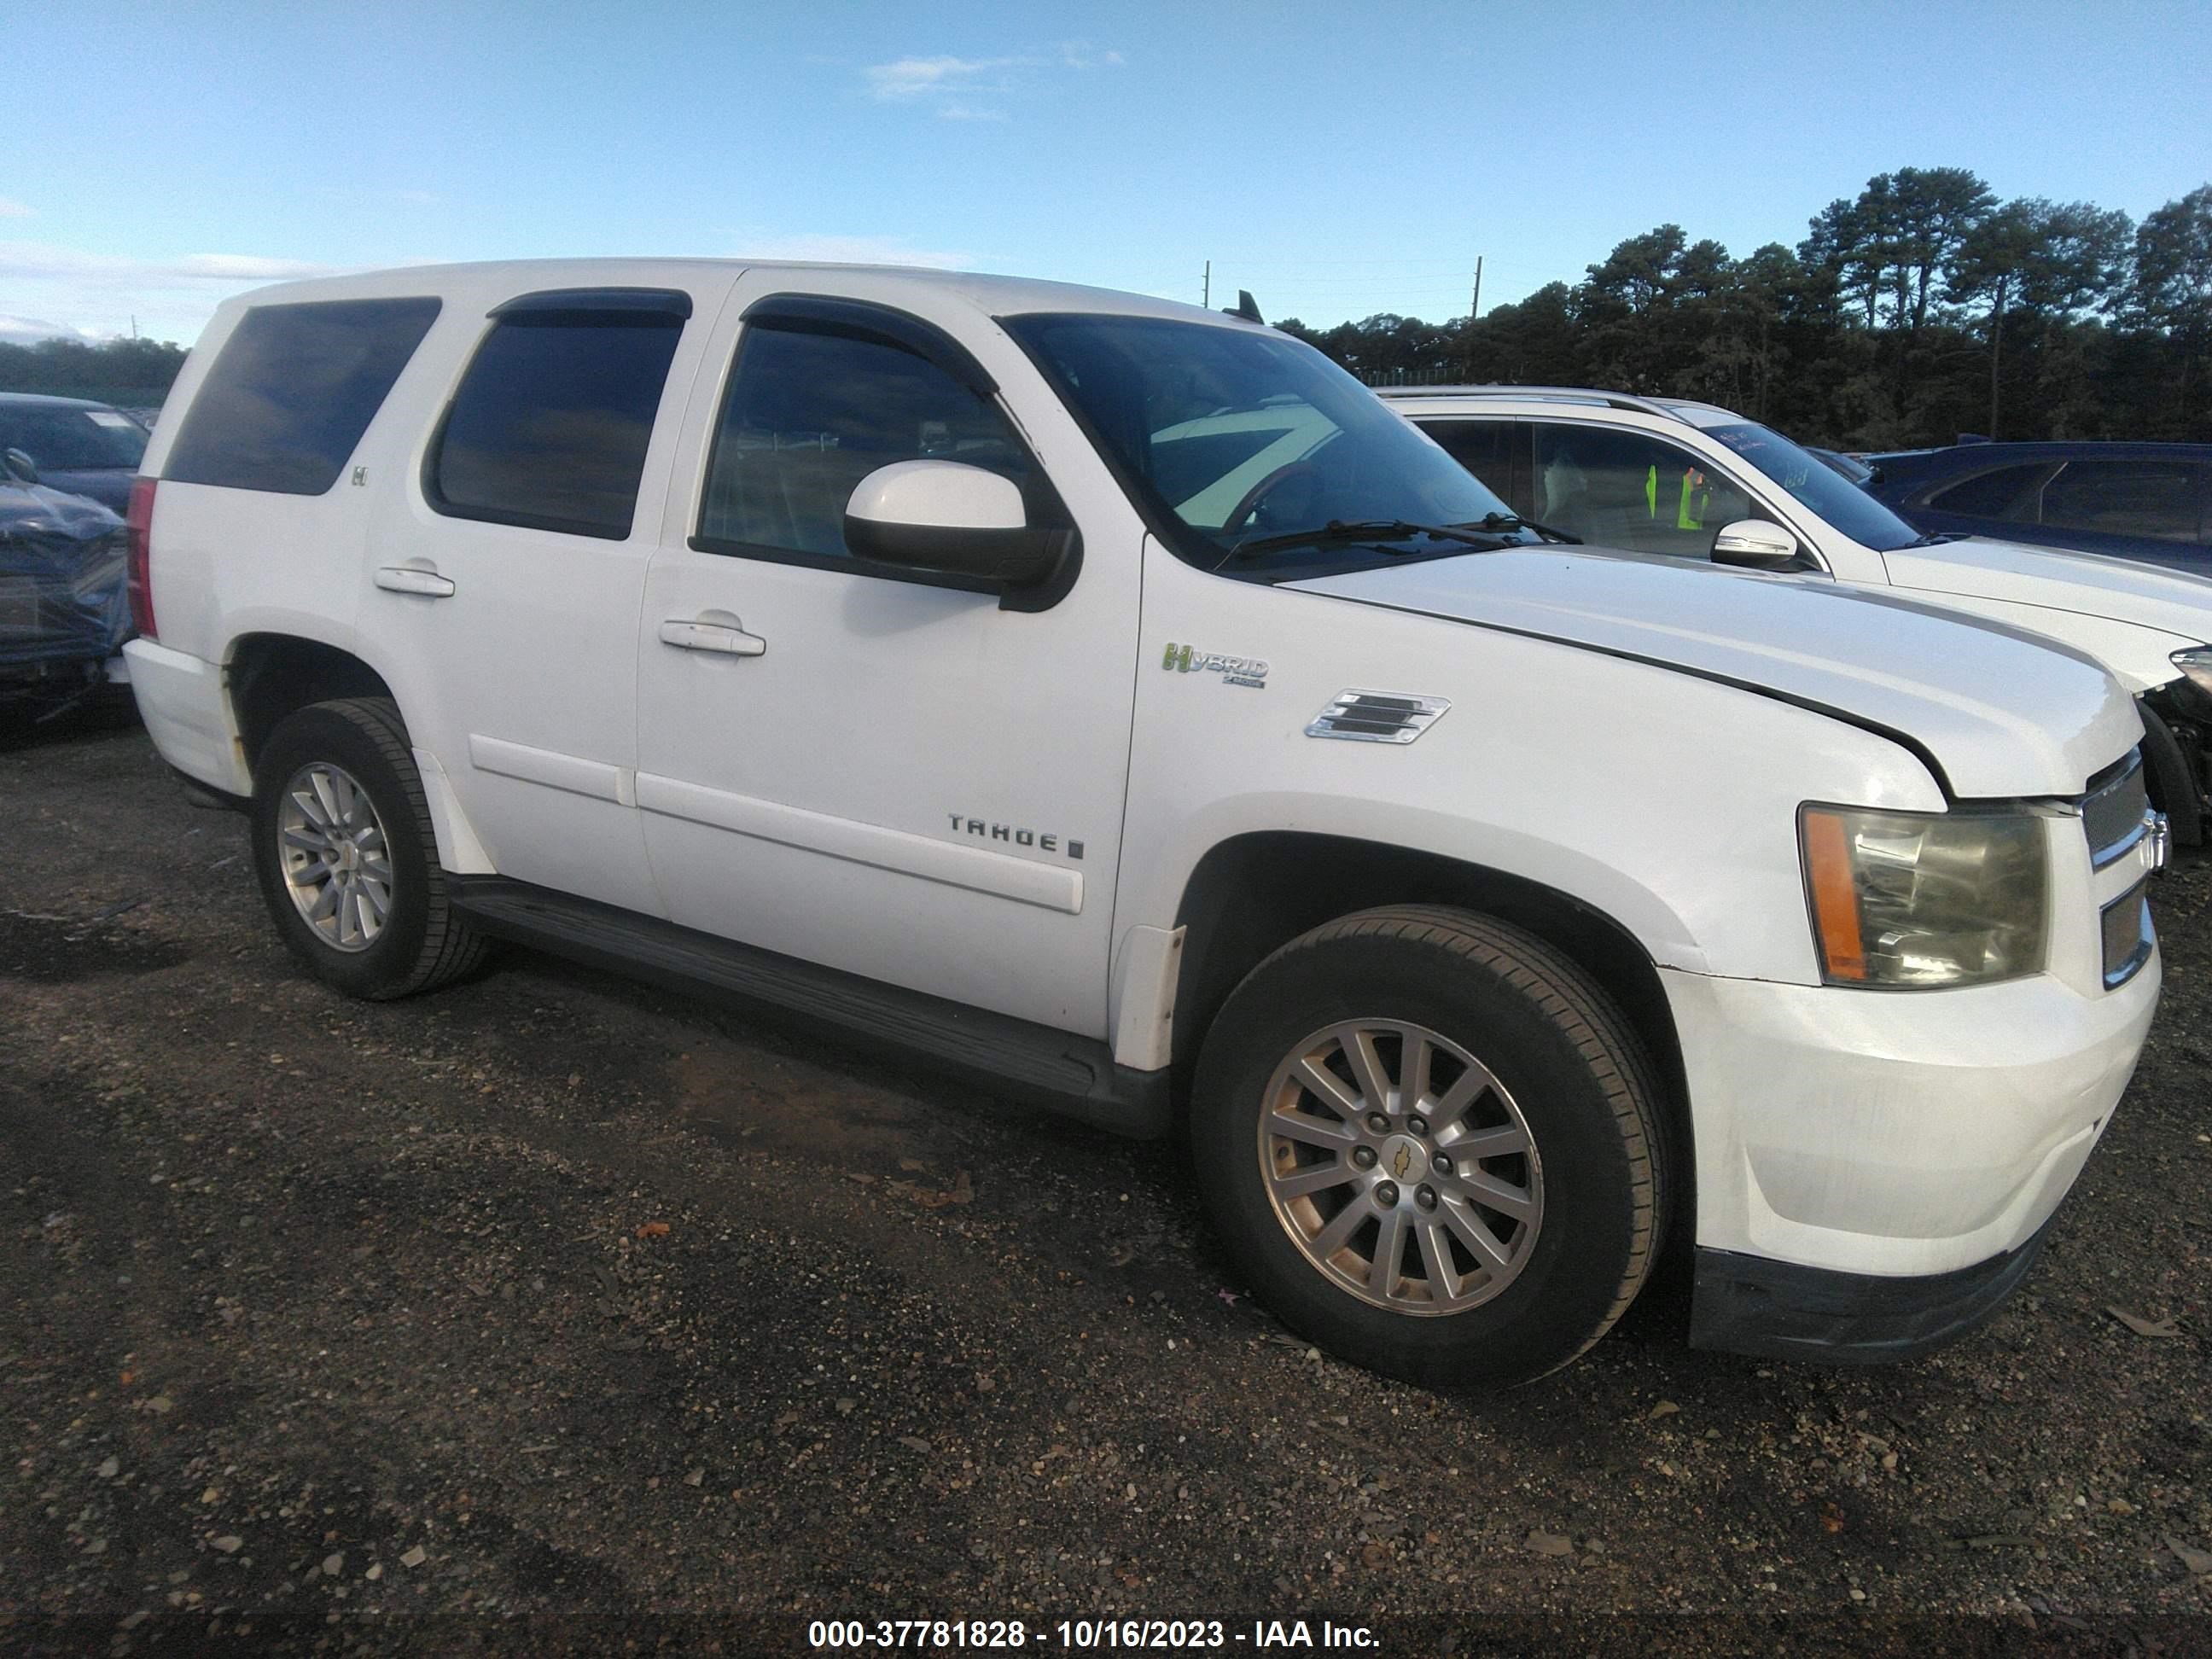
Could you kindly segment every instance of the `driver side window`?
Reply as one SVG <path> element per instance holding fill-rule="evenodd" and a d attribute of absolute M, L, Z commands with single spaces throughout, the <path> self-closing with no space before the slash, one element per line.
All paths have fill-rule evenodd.
<path fill-rule="evenodd" d="M 1534 426 L 1534 518 L 1595 544 L 1690 559 L 1708 558 L 1716 531 L 1732 520 L 1759 516 L 1747 494 L 1686 450 L 1638 432 L 1539 422 Z"/>
<path fill-rule="evenodd" d="M 988 469 L 1026 487 L 1030 470 L 1027 453 L 996 406 L 925 358 L 886 343 L 836 333 L 755 324 L 745 331 L 716 435 L 701 514 L 697 540 L 713 550 L 797 553 L 804 562 L 851 557 L 843 536 L 844 511 L 854 489 L 866 476 L 892 463 L 924 459 L 951 460 Z"/>

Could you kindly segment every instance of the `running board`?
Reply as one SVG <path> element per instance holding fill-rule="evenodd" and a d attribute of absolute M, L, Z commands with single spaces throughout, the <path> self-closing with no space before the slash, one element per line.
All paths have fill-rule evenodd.
<path fill-rule="evenodd" d="M 776 954 L 626 910 L 498 877 L 446 877 L 450 902 L 488 933 L 684 992 L 772 1010 L 982 1085 L 991 1090 L 1127 1136 L 1157 1139 L 1171 1127 L 1169 1071 L 1138 1072 L 1115 1065 L 1105 1043 Z"/>

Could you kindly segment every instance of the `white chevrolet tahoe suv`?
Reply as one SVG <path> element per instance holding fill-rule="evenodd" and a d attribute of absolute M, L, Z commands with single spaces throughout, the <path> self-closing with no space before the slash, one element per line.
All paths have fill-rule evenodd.
<path fill-rule="evenodd" d="M 1312 1340 L 1401 1377 L 1500 1383 L 1565 1364 L 1620 1316 L 1671 1239 L 1694 1267 L 1693 1340 L 1759 1354 L 1864 1358 L 1914 1354 L 1969 1328 L 2018 1281 L 2130 1079 L 2160 982 L 2144 890 L 2164 842 L 2141 784 L 2136 708 L 2099 665 L 2012 630 L 1820 582 L 1626 558 L 1551 543 L 1319 354 L 1253 321 L 1079 287 L 880 268 L 596 260 L 408 270 L 264 289 L 222 307 L 176 384 L 132 501 L 136 694 L 158 748 L 198 794 L 243 805 L 270 916 L 308 970 L 354 995 L 401 996 L 466 972 L 500 937 L 770 1006 L 1133 1133 L 1188 1133 L 1212 1218 L 1250 1286 Z M 1292 429 L 1297 456 L 1220 485 Z"/>
<path fill-rule="evenodd" d="M 1590 542 L 1667 556 L 1714 560 L 1750 568 L 1806 571 L 2009 623 L 2097 658 L 2140 701 L 2148 793 L 2179 846 L 2204 846 L 2212 818 L 2212 579 L 2135 562 L 1984 538 L 1923 533 L 1801 447 L 1767 427 L 1711 404 L 1571 388 L 1443 386 L 1385 391 L 1380 395 L 1459 459 L 1522 514 Z"/>

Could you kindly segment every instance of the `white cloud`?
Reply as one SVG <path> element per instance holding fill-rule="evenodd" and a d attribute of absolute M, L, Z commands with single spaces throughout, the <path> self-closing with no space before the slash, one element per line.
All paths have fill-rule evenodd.
<path fill-rule="evenodd" d="M 984 85 L 987 77 L 1027 64 L 1032 60 L 1013 58 L 970 59 L 943 55 L 926 58 L 908 56 L 887 64 L 867 66 L 863 71 L 872 96 L 887 102 L 910 100 L 930 94 L 1005 89 Z"/>
<path fill-rule="evenodd" d="M 337 268 L 301 259 L 234 252 L 204 252 L 143 258 L 41 242 L 0 240 L 0 283 L 21 323 L 33 324 L 59 336 L 104 338 L 133 331 L 150 337 L 191 341 L 219 302 L 234 293 L 262 283 L 324 274 Z M 68 319 L 49 326 L 43 319 Z"/>
<path fill-rule="evenodd" d="M 1008 118 L 989 100 L 1029 91 L 1039 71 L 1079 71 L 1121 65 L 1126 60 L 1119 51 L 1100 49 L 1086 40 L 1059 42 L 1050 54 L 970 58 L 945 54 L 931 56 L 910 55 L 886 63 L 866 66 L 860 70 L 871 98 L 890 104 L 933 102 L 939 118 L 955 121 L 998 121 Z"/>
<path fill-rule="evenodd" d="M 734 257 L 780 261 L 914 265 L 939 269 L 962 269 L 975 264 L 973 256 L 964 252 L 919 249 L 893 236 L 799 234 L 744 238 Z"/>
<path fill-rule="evenodd" d="M 0 219 L 11 218 L 22 218 L 33 216 L 34 210 L 22 202 L 11 198 L 0 197 Z"/>
<path fill-rule="evenodd" d="M 1121 52 L 1113 50 L 1097 51 L 1088 40 L 1060 42 L 1060 62 L 1066 67 L 1080 70 L 1097 67 L 1115 67 L 1122 65 L 1126 61 Z"/>
<path fill-rule="evenodd" d="M 55 338 L 94 338 L 105 337 L 88 331 L 69 328 L 38 319 L 0 313 L 0 343 L 23 345 Z"/>
<path fill-rule="evenodd" d="M 334 267 L 308 262 L 250 255 L 218 253 L 190 254 L 160 259 L 144 259 L 94 252 L 54 245 L 18 241 L 0 241 L 0 277 L 24 280 L 88 280 L 108 285 L 189 282 L 240 283 L 276 281 L 329 273 Z"/>

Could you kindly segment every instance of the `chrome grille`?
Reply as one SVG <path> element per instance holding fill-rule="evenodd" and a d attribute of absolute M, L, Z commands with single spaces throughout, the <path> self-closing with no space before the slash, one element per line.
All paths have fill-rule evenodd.
<path fill-rule="evenodd" d="M 1382 693 L 1346 689 L 1304 729 L 1306 736 L 1403 744 L 1413 743 L 1451 706 L 1447 699 Z"/>
<path fill-rule="evenodd" d="M 2081 817 L 2095 868 L 2103 869 L 2129 853 L 2149 830 L 2149 806 L 2140 751 L 2135 751 L 2116 767 L 2092 781 L 2091 791 L 2081 802 Z"/>
<path fill-rule="evenodd" d="M 2106 907 L 2101 914 L 2104 982 L 2107 988 L 2115 988 L 2132 978 L 2148 959 L 2154 945 L 2148 900 L 2148 879 L 2136 884 L 2124 896 Z"/>

